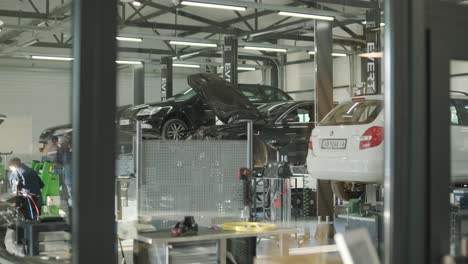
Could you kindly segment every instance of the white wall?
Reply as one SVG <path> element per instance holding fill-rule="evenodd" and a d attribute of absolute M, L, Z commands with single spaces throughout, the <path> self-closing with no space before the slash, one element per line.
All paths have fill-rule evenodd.
<path fill-rule="evenodd" d="M 450 72 L 452 76 L 450 83 L 450 90 L 468 92 L 468 63 L 467 61 L 453 60 L 455 61 L 451 61 L 450 68 Z"/>
<path fill-rule="evenodd" d="M 71 74 L 67 71 L 57 71 L 30 69 L 0 69 L 0 113 L 7 115 L 7 119 L 0 127 L 0 152 L 14 151 L 15 155 L 25 160 L 29 160 L 40 156 L 37 150 L 38 137 L 45 128 L 58 125 L 70 123 L 71 103 Z M 120 72 L 118 78 L 118 88 L 117 105 L 133 104 L 132 78 L 131 73 Z M 145 75 L 145 97 L 147 102 L 159 102 L 160 90 L 160 77 L 153 75 Z M 174 92 L 176 93 L 188 87 L 185 78 L 179 76 L 174 79 Z"/>

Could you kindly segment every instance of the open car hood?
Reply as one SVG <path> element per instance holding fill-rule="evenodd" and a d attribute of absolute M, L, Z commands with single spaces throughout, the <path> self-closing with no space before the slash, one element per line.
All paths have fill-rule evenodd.
<path fill-rule="evenodd" d="M 4 115 L 0 114 L 0 125 L 5 121 L 7 117 Z"/>
<path fill-rule="evenodd" d="M 214 74 L 204 73 L 199 73 L 188 76 L 188 84 L 201 96 L 203 101 L 212 109 L 217 117 L 224 123 L 228 123 L 233 120 L 241 118 L 248 119 L 256 119 L 262 116 L 256 107 L 237 89 L 229 82 Z"/>

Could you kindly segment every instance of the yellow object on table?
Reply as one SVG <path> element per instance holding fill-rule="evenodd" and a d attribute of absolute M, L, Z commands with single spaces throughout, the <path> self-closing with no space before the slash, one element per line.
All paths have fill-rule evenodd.
<path fill-rule="evenodd" d="M 259 232 L 271 230 L 275 228 L 275 224 L 256 222 L 225 222 L 227 223 L 222 224 L 221 228 L 224 230 L 234 231 L 241 232 Z"/>

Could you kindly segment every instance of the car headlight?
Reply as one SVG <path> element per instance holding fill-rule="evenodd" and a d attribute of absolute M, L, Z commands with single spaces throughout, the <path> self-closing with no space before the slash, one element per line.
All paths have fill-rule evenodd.
<path fill-rule="evenodd" d="M 150 116 L 155 114 L 159 112 L 162 108 L 160 107 L 150 107 L 143 109 L 138 112 L 137 115 L 138 116 Z"/>

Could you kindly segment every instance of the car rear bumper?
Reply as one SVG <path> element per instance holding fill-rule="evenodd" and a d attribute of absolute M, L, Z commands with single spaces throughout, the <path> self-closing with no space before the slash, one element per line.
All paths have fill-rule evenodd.
<path fill-rule="evenodd" d="M 383 182 L 384 178 L 384 173 L 383 160 L 359 160 L 344 158 L 327 158 L 314 156 L 309 153 L 307 160 L 308 171 L 313 178 L 324 180 L 359 182 Z"/>

